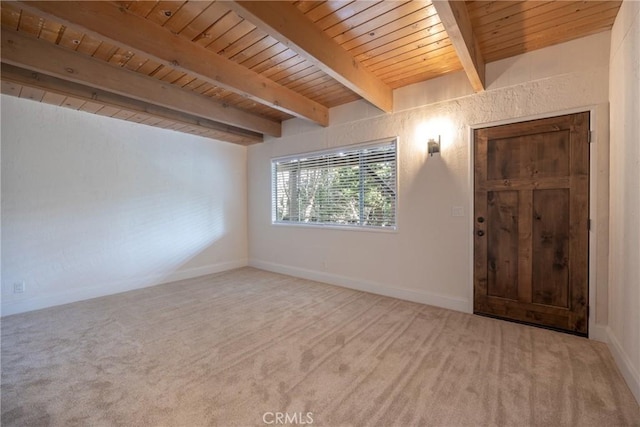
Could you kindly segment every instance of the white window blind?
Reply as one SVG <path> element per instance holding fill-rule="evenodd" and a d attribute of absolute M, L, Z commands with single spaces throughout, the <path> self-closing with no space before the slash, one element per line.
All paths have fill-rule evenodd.
<path fill-rule="evenodd" d="M 274 223 L 286 223 L 366 227 L 381 227 L 396 228 L 396 197 L 397 189 L 396 168 L 397 160 L 395 139 L 366 145 L 272 160 L 272 214 Z"/>

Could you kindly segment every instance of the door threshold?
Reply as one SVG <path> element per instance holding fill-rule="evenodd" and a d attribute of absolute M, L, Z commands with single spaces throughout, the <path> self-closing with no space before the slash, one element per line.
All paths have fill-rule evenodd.
<path fill-rule="evenodd" d="M 474 311 L 473 314 L 484 317 L 520 324 L 553 331 L 581 337 L 588 338 L 588 332 L 585 333 L 567 330 L 550 326 L 543 325 L 524 321 L 506 318 L 495 315 L 488 314 Z"/>

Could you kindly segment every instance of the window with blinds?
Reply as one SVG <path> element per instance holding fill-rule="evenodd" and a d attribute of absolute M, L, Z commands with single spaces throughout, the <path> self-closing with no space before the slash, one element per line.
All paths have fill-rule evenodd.
<path fill-rule="evenodd" d="M 369 144 L 272 160 L 272 214 L 274 223 L 287 223 L 359 227 L 396 228 L 397 180 L 397 146 L 396 139 Z"/>

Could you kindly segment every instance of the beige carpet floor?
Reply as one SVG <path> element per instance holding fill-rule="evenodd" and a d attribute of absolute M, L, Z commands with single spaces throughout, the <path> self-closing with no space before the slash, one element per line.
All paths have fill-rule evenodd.
<path fill-rule="evenodd" d="M 3 426 L 185 426 L 280 425 L 276 421 L 297 421 L 299 425 L 328 426 L 562 426 L 640 426 L 640 410 L 604 344 L 556 332 L 451 311 L 256 270 L 242 269 L 4 318 L 2 322 L 1 397 Z"/>

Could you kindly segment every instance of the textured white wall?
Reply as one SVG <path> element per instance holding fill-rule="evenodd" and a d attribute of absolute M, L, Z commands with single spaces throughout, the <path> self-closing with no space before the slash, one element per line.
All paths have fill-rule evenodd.
<path fill-rule="evenodd" d="M 471 221 L 470 126 L 562 112 L 594 109 L 596 116 L 595 126 L 598 143 L 606 153 L 608 129 L 608 67 L 610 32 L 597 35 L 488 65 L 488 91 L 474 95 L 465 77 L 459 73 L 395 91 L 396 113 L 385 115 L 363 101 L 331 109 L 331 127 L 324 129 L 296 119 L 286 122 L 283 136 L 248 148 L 250 265 L 338 284 L 466 311 L 472 308 L 471 259 Z M 270 159 L 274 157 L 373 140 L 394 135 L 399 136 L 399 229 L 396 233 L 336 230 L 272 225 L 270 210 Z M 442 155 L 431 158 L 426 156 L 423 129 L 437 129 L 443 139 Z M 465 217 L 451 217 L 452 206 L 464 206 Z M 595 186 L 592 192 L 597 199 L 607 194 L 596 194 Z M 596 218 L 606 213 L 593 212 Z M 597 165 L 606 172 L 606 165 Z"/>
<path fill-rule="evenodd" d="M 609 325 L 611 345 L 619 365 L 637 399 L 640 401 L 640 2 L 624 1 L 612 31 L 611 44 L 610 82 L 611 140 L 610 211 L 610 294 Z"/>
<path fill-rule="evenodd" d="M 9 314 L 209 273 L 243 265 L 247 263 L 246 204 L 246 148 L 189 135 L 135 124 L 2 95 L 1 157 L 2 161 L 2 315 Z M 13 294 L 13 283 L 25 280 L 26 293 Z"/>

